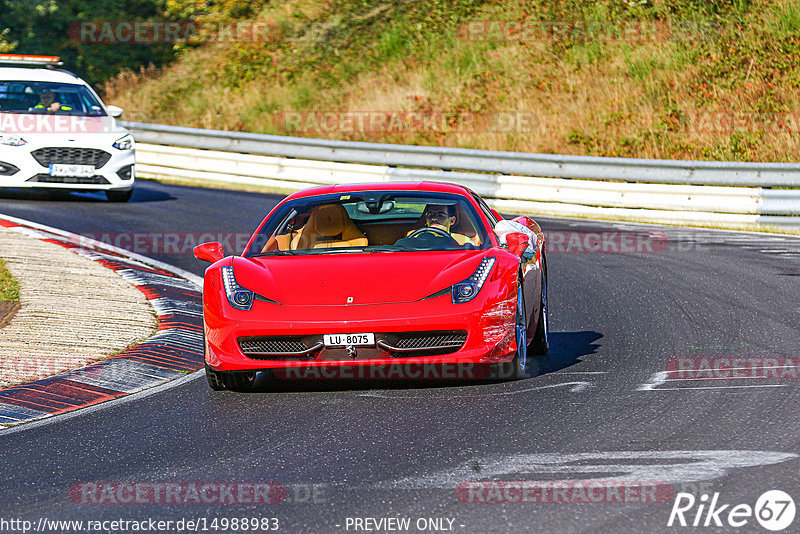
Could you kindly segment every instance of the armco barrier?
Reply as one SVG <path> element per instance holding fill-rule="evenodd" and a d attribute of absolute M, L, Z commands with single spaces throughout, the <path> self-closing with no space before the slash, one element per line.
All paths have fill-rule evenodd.
<path fill-rule="evenodd" d="M 137 175 L 144 177 L 166 177 L 261 185 L 297 190 L 311 185 L 373 181 L 436 180 L 466 184 L 504 210 L 563 216 L 606 217 L 676 223 L 728 226 L 752 224 L 800 228 L 800 189 L 768 189 L 772 187 L 800 187 L 800 164 L 676 161 L 550 155 L 339 141 L 208 130 L 125 122 L 137 141 Z"/>

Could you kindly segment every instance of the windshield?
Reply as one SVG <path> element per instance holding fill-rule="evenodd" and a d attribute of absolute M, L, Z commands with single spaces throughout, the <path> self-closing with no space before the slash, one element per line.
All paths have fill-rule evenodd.
<path fill-rule="evenodd" d="M 300 199 L 286 204 L 265 223 L 244 256 L 313 254 L 459 250 L 480 249 L 490 246 L 484 227 L 475 209 L 465 197 L 449 194 L 377 191 L 330 195 Z"/>
<path fill-rule="evenodd" d="M 106 116 L 101 104 L 88 88 L 82 85 L 61 83 L 28 81 L 0 81 L 0 112 L 11 113 L 26 113 L 89 116 Z"/>

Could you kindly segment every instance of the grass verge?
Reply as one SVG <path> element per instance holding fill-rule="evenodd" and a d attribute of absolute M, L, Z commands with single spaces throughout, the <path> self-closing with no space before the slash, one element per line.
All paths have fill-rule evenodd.
<path fill-rule="evenodd" d="M 19 282 L 13 277 L 8 269 L 4 260 L 0 258 L 0 301 L 19 302 Z"/>

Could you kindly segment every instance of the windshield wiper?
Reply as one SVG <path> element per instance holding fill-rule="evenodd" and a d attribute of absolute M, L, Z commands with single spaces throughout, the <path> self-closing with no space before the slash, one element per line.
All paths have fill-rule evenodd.
<path fill-rule="evenodd" d="M 375 246 L 367 246 L 362 249 L 363 252 L 373 253 L 373 252 L 377 253 L 386 252 L 396 252 L 404 249 L 398 247 L 394 245 L 377 245 Z"/>
<path fill-rule="evenodd" d="M 248 256 L 252 258 L 257 257 L 280 256 L 291 256 L 299 254 L 295 251 L 289 250 L 274 250 L 276 251 L 258 253 Z"/>
<path fill-rule="evenodd" d="M 347 248 L 341 248 L 333 247 L 335 248 L 313 249 L 309 249 L 311 250 L 307 253 L 311 255 L 324 254 L 338 254 L 359 253 L 363 250 L 359 249 Z"/>

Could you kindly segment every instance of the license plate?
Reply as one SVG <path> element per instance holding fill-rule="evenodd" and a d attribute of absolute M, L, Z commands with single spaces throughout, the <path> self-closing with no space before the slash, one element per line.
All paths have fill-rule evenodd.
<path fill-rule="evenodd" d="M 323 339 L 325 347 L 354 346 L 371 346 L 375 345 L 375 338 L 374 333 L 360 333 L 358 334 L 325 334 Z"/>
<path fill-rule="evenodd" d="M 53 176 L 66 177 L 92 177 L 95 173 L 95 167 L 91 165 L 61 164 L 51 164 L 49 167 L 49 174 Z"/>

